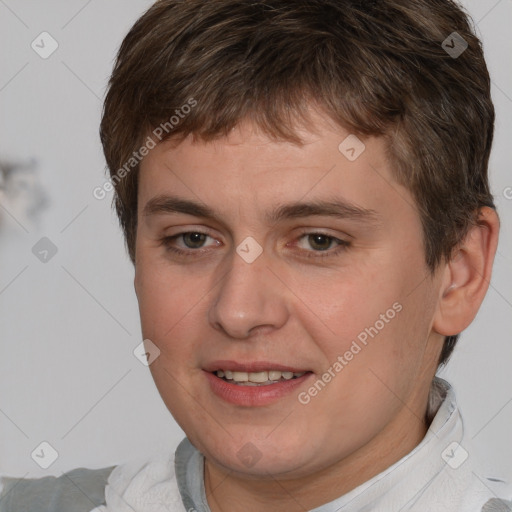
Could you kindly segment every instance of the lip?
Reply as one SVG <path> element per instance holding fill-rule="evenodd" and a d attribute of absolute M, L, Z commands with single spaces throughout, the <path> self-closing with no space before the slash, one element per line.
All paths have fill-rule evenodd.
<path fill-rule="evenodd" d="M 249 372 L 259 372 L 267 370 L 272 370 L 276 371 L 298 373 L 312 371 L 309 369 L 285 366 L 279 364 L 266 361 L 262 361 L 246 362 L 244 363 L 231 360 L 218 360 L 207 365 L 202 369 L 209 373 L 221 370 Z"/>
<path fill-rule="evenodd" d="M 278 382 L 274 384 L 263 386 L 243 386 L 230 383 L 218 377 L 213 373 L 209 371 L 203 370 L 205 376 L 213 393 L 226 402 L 235 405 L 247 407 L 258 407 L 272 404 L 277 402 L 281 399 L 290 395 L 314 375 L 311 371 L 300 377 L 293 379 Z M 241 371 L 259 371 L 252 368 L 263 368 L 260 366 L 252 364 L 248 365 L 240 365 L 235 368 Z M 264 368 L 278 370 L 284 367 L 272 365 Z M 220 366 L 215 369 L 230 369 L 232 368 Z M 295 371 L 287 368 L 280 371 Z M 241 368 L 251 368 L 250 370 L 241 370 Z"/>

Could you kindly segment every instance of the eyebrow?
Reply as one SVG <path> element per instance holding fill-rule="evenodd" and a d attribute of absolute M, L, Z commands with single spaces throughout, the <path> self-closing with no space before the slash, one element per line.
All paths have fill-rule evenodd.
<path fill-rule="evenodd" d="M 266 221 L 270 224 L 285 220 L 289 220 L 313 216 L 323 216 L 354 220 L 374 224 L 379 224 L 381 216 L 374 210 L 364 208 L 344 200 L 333 199 L 331 200 L 316 200 L 305 202 L 296 202 L 279 205 L 266 215 Z M 175 196 L 161 195 L 154 197 L 147 202 L 143 209 L 142 216 L 149 216 L 159 214 L 185 214 L 201 218 L 209 219 L 221 222 L 219 216 L 209 207 L 200 203 Z"/>

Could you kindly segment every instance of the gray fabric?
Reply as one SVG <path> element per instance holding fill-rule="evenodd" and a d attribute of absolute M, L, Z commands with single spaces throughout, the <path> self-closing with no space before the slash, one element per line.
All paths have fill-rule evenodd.
<path fill-rule="evenodd" d="M 178 447 L 175 453 L 175 470 L 176 478 L 181 497 L 186 510 L 193 510 L 196 512 L 211 512 L 207 502 L 204 484 L 204 458 L 200 452 L 185 438 Z"/>
<path fill-rule="evenodd" d="M 507 501 L 500 499 L 493 498 L 486 503 L 482 509 L 482 512 L 512 512 L 512 501 Z"/>
<path fill-rule="evenodd" d="M 95 469 L 77 468 L 58 477 L 51 476 L 35 479 L 27 479 L 7 477 L 1 477 L 4 487 L 0 499 L 0 512 L 88 512 L 105 502 L 105 488 L 110 474 L 115 466 L 105 468 Z"/>

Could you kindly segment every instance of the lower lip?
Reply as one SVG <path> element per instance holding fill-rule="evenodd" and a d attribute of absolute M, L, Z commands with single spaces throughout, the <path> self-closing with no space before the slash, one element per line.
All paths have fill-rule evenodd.
<path fill-rule="evenodd" d="M 307 373 L 300 377 L 293 379 L 282 381 L 275 384 L 258 386 L 247 386 L 232 384 L 210 372 L 204 371 L 206 377 L 213 392 L 222 399 L 227 402 L 236 405 L 250 407 L 262 406 L 271 404 L 276 402 L 280 399 L 291 394 L 309 378 L 313 375 L 311 372 Z"/>

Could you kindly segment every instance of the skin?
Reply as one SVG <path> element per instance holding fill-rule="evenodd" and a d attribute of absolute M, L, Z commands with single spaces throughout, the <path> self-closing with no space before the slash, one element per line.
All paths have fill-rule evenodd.
<path fill-rule="evenodd" d="M 454 257 L 431 274 L 425 262 L 420 218 L 411 194 L 392 178 L 392 165 L 386 161 L 384 141 L 374 138 L 365 140 L 366 150 L 352 163 L 337 148 L 349 133 L 314 113 L 314 130 L 297 129 L 305 144 L 273 141 L 249 122 L 241 123 L 229 136 L 207 143 L 191 139 L 160 144 L 142 161 L 140 173 L 135 286 L 140 308 L 143 335 L 162 351 L 150 368 L 161 398 L 193 444 L 205 455 L 205 486 L 211 512 L 237 510 L 253 511 L 305 511 L 336 499 L 398 461 L 422 440 L 428 427 L 425 420 L 428 393 L 445 336 L 463 331 L 473 319 L 487 290 L 498 234 L 498 218 L 492 210 L 483 208 L 479 225 L 472 229 Z M 345 352 L 364 329 L 373 325 L 396 302 L 403 307 L 331 381 L 305 405 L 299 402 L 297 391 L 268 406 L 246 407 L 228 404 L 212 392 L 202 369 L 214 360 L 270 361 L 314 372 L 298 391 L 306 391 Z M 339 199 L 376 212 L 376 221 L 325 216 L 311 216 L 268 222 L 264 215 L 284 203 Z M 149 201 L 166 193 L 207 206 L 215 212 L 216 219 L 163 211 L 144 214 Z M 238 245 L 250 235 L 262 246 L 263 253 L 250 265 L 235 252 Z M 252 466 L 245 465 L 237 454 L 250 441 L 261 458 Z M 209 235 L 190 247 L 190 238 L 162 239 L 187 232 L 202 232 Z M 325 233 L 328 237 L 310 240 L 309 233 Z M 170 248 L 181 248 L 186 254 L 177 256 Z M 340 247 L 335 239 L 351 243 Z"/>

